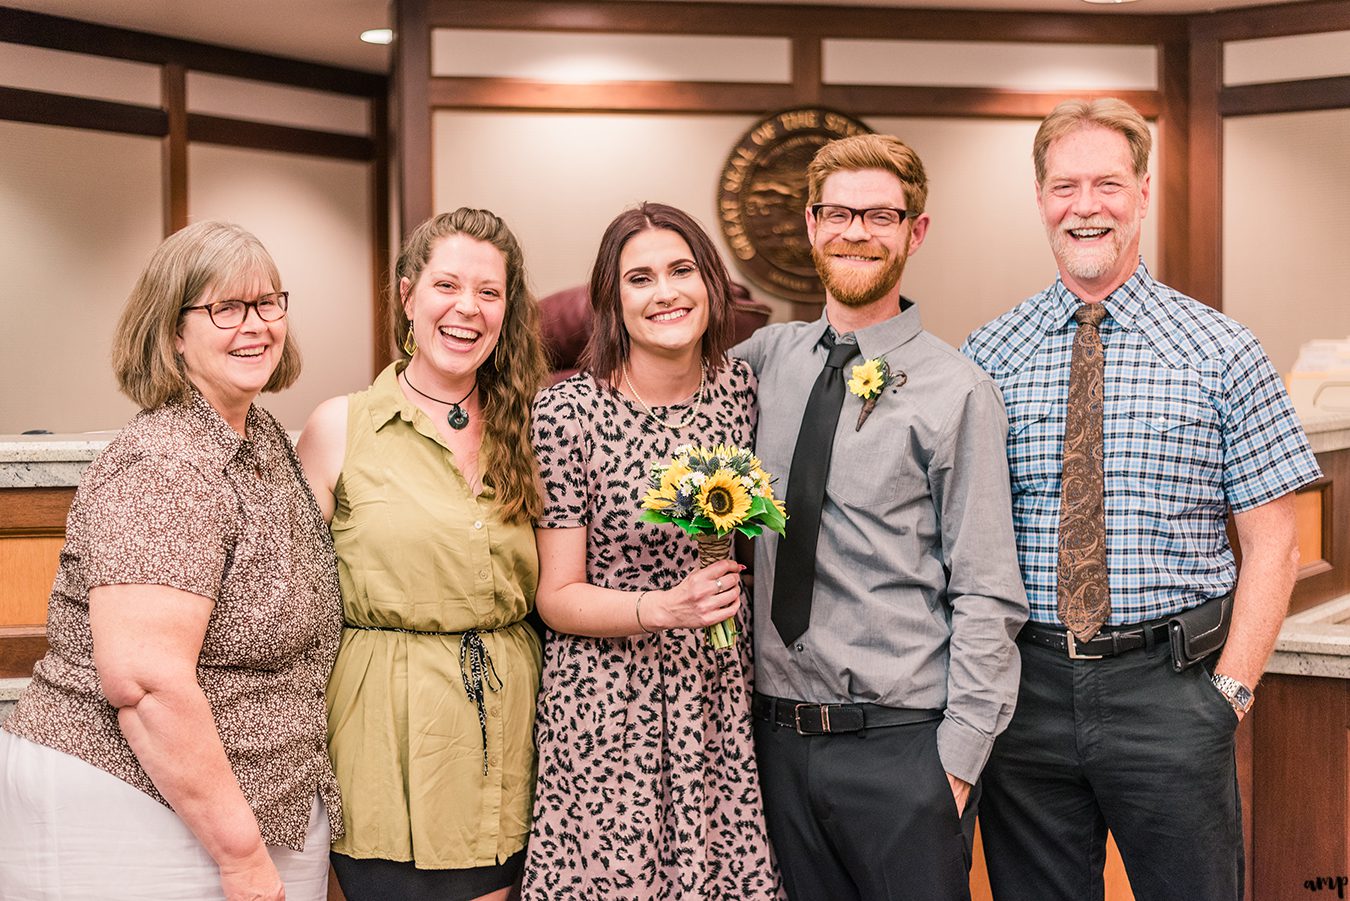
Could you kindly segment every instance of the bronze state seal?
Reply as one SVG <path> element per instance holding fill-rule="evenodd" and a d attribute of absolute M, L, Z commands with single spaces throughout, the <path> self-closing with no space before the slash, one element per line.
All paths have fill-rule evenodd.
<path fill-rule="evenodd" d="M 738 269 L 760 288 L 793 301 L 822 302 L 824 291 L 812 262 L 804 218 L 807 195 L 806 169 L 818 148 L 835 139 L 873 132 L 865 123 L 844 114 L 820 108 L 800 108 L 779 112 L 763 119 L 750 128 L 729 155 L 719 182 L 718 214 L 722 233 L 736 259 Z"/>

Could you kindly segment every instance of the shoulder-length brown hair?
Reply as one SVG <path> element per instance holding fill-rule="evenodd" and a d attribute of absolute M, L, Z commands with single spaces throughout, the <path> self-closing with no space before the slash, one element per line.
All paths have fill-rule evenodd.
<path fill-rule="evenodd" d="M 401 341 L 410 327 L 399 288 L 404 277 L 415 287 L 436 245 L 443 239 L 459 234 L 493 245 L 503 255 L 506 272 L 506 308 L 497 347 L 480 366 L 476 374 L 484 425 L 482 455 L 484 484 L 492 486 L 504 520 L 514 522 L 530 521 L 542 515 L 542 503 L 536 482 L 536 466 L 531 443 L 530 413 L 534 397 L 545 381 L 548 371 L 542 346 L 538 305 L 528 285 L 522 249 L 513 233 L 501 219 L 488 210 L 461 208 L 424 221 L 408 235 L 398 258 L 390 298 L 390 323 L 397 356 L 410 358 Z"/>
<path fill-rule="evenodd" d="M 283 290 L 277 266 L 257 237 L 233 223 L 206 220 L 181 229 L 161 243 L 142 272 L 122 312 L 113 337 L 112 364 L 121 391 L 143 409 L 152 409 L 171 401 L 184 402 L 189 395 L 189 382 L 181 356 L 176 353 L 174 343 L 182 310 L 197 303 L 211 289 L 232 287 L 260 275 L 270 282 L 272 291 Z M 288 328 L 280 360 L 262 391 L 278 392 L 294 383 L 301 371 L 300 352 Z"/>
<path fill-rule="evenodd" d="M 722 258 L 704 229 L 688 214 L 672 206 L 655 202 L 644 202 L 637 207 L 623 212 L 610 223 L 603 235 L 590 278 L 590 297 L 593 313 L 592 331 L 578 363 L 581 371 L 588 373 L 599 386 L 613 388 L 615 375 L 630 357 L 630 340 L 623 319 L 620 291 L 620 256 L 627 243 L 639 233 L 653 229 L 665 229 L 679 234 L 689 246 L 708 293 L 708 322 L 701 346 L 703 365 L 714 373 L 725 365 L 727 352 L 733 340 L 733 319 L 730 278 Z"/>

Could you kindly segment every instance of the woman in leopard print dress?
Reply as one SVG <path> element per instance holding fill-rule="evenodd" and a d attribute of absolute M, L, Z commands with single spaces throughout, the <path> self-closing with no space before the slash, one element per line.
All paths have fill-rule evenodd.
<path fill-rule="evenodd" d="M 638 899 L 737 901 L 779 898 L 780 882 L 769 848 L 752 745 L 749 708 L 750 644 L 737 563 L 729 560 L 698 571 L 695 545 L 675 526 L 637 523 L 649 465 L 669 458 L 681 444 L 751 443 L 754 424 L 755 383 L 749 368 L 724 356 L 731 334 L 730 285 L 724 265 L 704 231 L 685 212 L 649 202 L 618 216 L 605 232 L 590 283 L 595 324 L 580 373 L 541 393 L 535 407 L 534 442 L 545 490 L 545 512 L 535 527 L 541 567 L 537 606 L 550 628 L 536 728 L 539 777 L 523 890 L 527 901 Z M 705 642 L 703 628 L 736 614 L 743 636 L 732 652 L 714 652 Z"/>

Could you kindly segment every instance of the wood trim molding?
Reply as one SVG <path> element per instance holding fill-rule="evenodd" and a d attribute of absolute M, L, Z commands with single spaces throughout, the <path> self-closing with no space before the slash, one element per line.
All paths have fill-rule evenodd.
<path fill-rule="evenodd" d="M 0 120 L 16 121 L 162 138 L 168 131 L 167 116 L 162 109 L 39 91 L 0 86 Z"/>
<path fill-rule="evenodd" d="M 1047 13 L 773 4 L 742 5 L 711 2 L 643 2 L 639 0 L 616 0 L 600 3 L 577 0 L 425 0 L 428 27 L 589 32 L 766 36 L 808 36 L 818 38 L 876 38 L 887 34 L 910 40 L 937 40 L 1147 45 L 1186 37 L 1187 18 L 1182 15 L 1115 15 L 1096 13 Z"/>
<path fill-rule="evenodd" d="M 809 106 L 816 106 L 821 104 L 823 55 L 822 42 L 818 37 L 814 36 L 797 35 L 792 38 L 791 61 L 794 105 Z"/>
<path fill-rule="evenodd" d="M 1192 17 L 1192 23 L 1201 23 L 1206 36 L 1222 41 L 1244 40 L 1336 31 L 1350 29 L 1350 4 L 1343 0 L 1313 0 L 1309 2 L 1279 3 L 1255 7 L 1222 11 Z"/>
<path fill-rule="evenodd" d="M 161 170 L 163 183 L 162 196 L 164 207 L 164 233 L 166 237 L 186 226 L 188 222 L 188 121 L 186 93 L 186 70 L 181 64 L 166 64 L 161 71 L 161 99 L 165 109 L 168 132 L 162 140 L 162 157 Z"/>
<path fill-rule="evenodd" d="M 1216 39 L 1201 33 L 1190 41 L 1188 183 L 1187 217 L 1183 226 L 1188 232 L 1188 278 L 1185 293 L 1222 311 L 1222 119 L 1218 106 L 1222 66 L 1222 44 Z"/>
<path fill-rule="evenodd" d="M 186 115 L 188 140 L 196 142 L 263 150 L 278 151 L 360 161 L 372 161 L 375 156 L 375 141 L 366 136 L 316 130 L 193 113 Z"/>
<path fill-rule="evenodd" d="M 1157 117 L 1161 107 L 1161 95 L 1155 91 L 1105 91 L 1037 92 L 975 87 L 826 85 L 821 90 L 822 105 L 843 110 L 854 116 L 916 116 L 942 118 L 1043 118 L 1061 101 L 1077 98 L 1117 97 L 1131 104 L 1146 118 Z"/>
<path fill-rule="evenodd" d="M 387 90 L 387 79 L 382 75 L 119 28 L 68 18 L 0 6 L 0 41 L 152 64 L 179 64 L 190 70 L 365 97 L 382 96 Z"/>
<path fill-rule="evenodd" d="M 1350 108 L 1350 75 L 1293 81 L 1232 86 L 1222 89 L 1219 99 L 1219 111 L 1222 116 L 1240 116 Z"/>
<path fill-rule="evenodd" d="M 391 289 L 390 230 L 390 135 L 389 106 L 385 98 L 376 98 L 371 101 L 370 128 L 375 144 L 375 154 L 370 173 L 372 235 L 372 340 L 371 379 L 393 359 L 387 311 L 387 292 Z"/>
<path fill-rule="evenodd" d="M 0 491 L 0 538 L 21 537 L 64 537 L 66 520 L 75 492 L 74 487 L 42 487 L 38 488 L 7 488 Z"/>
<path fill-rule="evenodd" d="M 760 114 L 794 105 L 798 96 L 792 84 L 719 83 L 711 82 L 634 82 L 562 83 L 502 78 L 466 77 L 436 77 L 429 79 L 427 94 L 432 109 L 476 109 L 573 112 L 728 113 Z"/>
<path fill-rule="evenodd" d="M 1184 293 L 1191 293 L 1189 228 L 1183 227 L 1168 227 L 1168 223 L 1185 223 L 1189 220 L 1190 118 L 1190 47 L 1186 41 L 1167 42 L 1159 49 L 1158 82 L 1161 87 L 1161 103 L 1157 118 L 1158 148 L 1157 182 L 1154 186 L 1154 196 L 1160 200 L 1163 213 L 1159 218 L 1158 277 Z"/>
<path fill-rule="evenodd" d="M 396 40 L 393 49 L 396 136 L 399 171 L 401 234 L 407 236 L 419 224 L 431 216 L 433 207 L 431 108 L 430 28 L 427 17 L 426 0 L 394 0 L 393 7 Z"/>
<path fill-rule="evenodd" d="M 45 626 L 0 626 L 0 678 L 27 678 L 32 675 L 34 664 L 44 656 L 48 648 Z"/>

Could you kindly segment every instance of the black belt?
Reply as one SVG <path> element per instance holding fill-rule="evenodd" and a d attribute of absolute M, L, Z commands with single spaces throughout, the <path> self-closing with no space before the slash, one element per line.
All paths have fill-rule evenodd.
<path fill-rule="evenodd" d="M 1071 659 L 1098 659 L 1117 656 L 1126 652 L 1158 643 L 1165 645 L 1169 642 L 1168 633 L 1169 617 L 1140 624 L 1105 629 L 1088 641 L 1080 642 L 1066 629 L 1030 622 L 1025 624 L 1018 637 L 1018 641 L 1023 641 L 1066 654 Z"/>
<path fill-rule="evenodd" d="M 756 693 L 752 701 L 752 713 L 755 718 L 791 728 L 801 735 L 816 735 L 862 731 L 866 729 L 913 724 L 938 720 L 943 716 L 940 710 L 894 708 L 871 704 L 819 704 L 772 697 Z"/>

